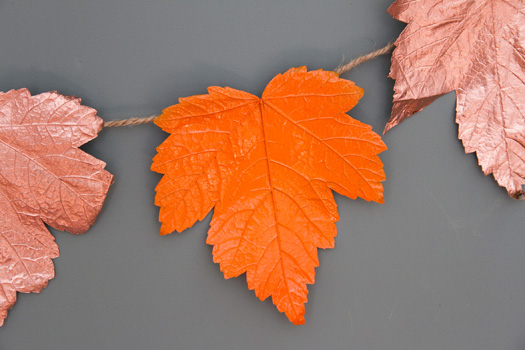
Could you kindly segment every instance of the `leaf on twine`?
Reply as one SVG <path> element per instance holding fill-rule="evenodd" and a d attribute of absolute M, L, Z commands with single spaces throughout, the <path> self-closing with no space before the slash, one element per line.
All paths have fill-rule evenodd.
<path fill-rule="evenodd" d="M 152 169 L 164 175 L 157 187 L 156 204 L 160 207 L 161 235 L 184 230 L 203 218 L 216 206 L 206 242 L 213 245 L 214 262 L 219 263 L 225 278 L 236 277 L 246 272 L 248 286 L 262 300 L 270 296 L 280 312 L 284 312 L 295 325 L 304 323 L 304 305 L 307 301 L 307 284 L 314 283 L 315 268 L 318 264 L 317 248 L 333 248 L 338 212 L 331 190 L 354 199 L 358 197 L 383 203 L 383 188 L 381 182 L 385 180 L 382 163 L 377 155 L 387 148 L 371 127 L 344 114 L 355 105 L 364 92 L 352 82 L 338 78 L 336 73 L 324 71 L 309 71 L 304 66 L 277 75 L 267 86 L 261 98 L 232 88 L 209 87 L 208 94 L 180 99 L 178 104 L 165 109 L 155 123 L 171 135 L 157 149 Z"/>
<path fill-rule="evenodd" d="M 103 122 L 92 108 L 80 105 L 79 99 L 52 92 L 31 96 L 28 90 L 22 89 L 0 94 L 0 211 L 2 215 L 0 219 L 0 325 L 2 325 L 9 309 L 13 307 L 16 300 L 16 292 L 40 292 L 54 276 L 54 267 L 51 259 L 58 257 L 59 251 L 54 239 L 43 223 L 76 234 L 84 233 L 94 222 L 100 210 L 112 180 L 112 175 L 104 170 L 105 163 L 76 148 L 97 136 Z"/>
<path fill-rule="evenodd" d="M 457 95 L 457 114 L 456 121 L 459 125 L 459 136 L 467 153 L 476 152 L 480 164 L 485 174 L 492 173 L 499 185 L 505 187 L 510 195 L 516 198 L 522 194 L 525 175 L 525 50 L 523 38 L 525 38 L 525 2 L 512 0 L 398 0 L 389 8 L 389 13 L 395 18 L 408 24 L 396 42 L 397 47 L 393 53 L 390 77 L 396 79 L 392 116 L 385 128 L 385 132 L 413 114 L 421 110 L 443 94 L 455 90 Z"/>

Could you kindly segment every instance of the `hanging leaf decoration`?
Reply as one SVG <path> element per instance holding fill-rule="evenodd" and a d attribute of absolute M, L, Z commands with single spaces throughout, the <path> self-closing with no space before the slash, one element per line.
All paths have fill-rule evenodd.
<path fill-rule="evenodd" d="M 65 230 L 75 234 L 83 233 L 93 224 L 101 208 L 113 176 L 104 169 L 105 163 L 77 149 L 83 144 L 96 137 L 102 126 L 102 121 L 94 109 L 81 105 L 79 99 L 52 92 L 31 96 L 28 90 L 23 89 L 0 93 L 0 210 L 2 214 L 0 221 L 0 326 L 4 321 L 8 310 L 12 308 L 16 300 L 16 292 L 40 292 L 54 276 L 54 267 L 51 259 L 58 257 L 59 251 L 53 237 L 42 222 L 60 230 Z"/>
<path fill-rule="evenodd" d="M 315 267 L 319 265 L 316 248 L 333 248 L 338 213 L 331 189 L 353 199 L 357 197 L 382 203 L 385 175 L 378 154 L 387 148 L 370 126 L 349 117 L 346 112 L 356 105 L 364 91 L 352 82 L 338 78 L 336 73 L 324 71 L 309 71 L 304 66 L 277 75 L 267 86 L 261 98 L 232 88 L 209 87 L 208 94 L 179 99 L 179 104 L 167 108 L 155 123 L 171 134 L 158 149 L 151 169 L 165 175 L 157 186 L 156 204 L 160 207 L 161 235 L 184 230 L 203 218 L 215 207 L 207 242 L 213 246 L 214 261 L 218 263 L 226 279 L 246 273 L 248 286 L 262 300 L 270 296 L 280 312 L 284 312 L 295 325 L 304 323 L 304 305 L 307 301 L 307 284 L 314 283 Z"/>
<path fill-rule="evenodd" d="M 499 185 L 505 187 L 510 195 L 516 198 L 522 195 L 525 171 L 525 2 L 513 0 L 397 0 L 388 10 L 393 17 L 408 24 L 396 42 L 397 47 L 394 51 L 390 76 L 396 80 L 392 116 L 386 127 L 385 132 L 428 105 L 442 95 L 455 89 L 457 97 L 457 114 L 456 121 L 459 125 L 459 136 L 467 153 L 476 152 L 480 164 L 485 174 L 493 174 Z"/>

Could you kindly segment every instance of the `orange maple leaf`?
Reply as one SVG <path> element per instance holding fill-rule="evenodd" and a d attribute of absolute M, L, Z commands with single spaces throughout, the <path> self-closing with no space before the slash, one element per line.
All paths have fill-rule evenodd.
<path fill-rule="evenodd" d="M 316 248 L 333 248 L 338 216 L 336 204 L 330 189 L 354 199 L 358 196 L 368 201 L 383 202 L 383 182 L 385 175 L 378 154 L 387 148 L 371 127 L 344 114 L 357 103 L 364 91 L 352 82 L 338 78 L 337 73 L 322 71 L 309 71 L 303 66 L 277 75 L 267 86 L 261 98 L 231 88 L 209 87 L 209 94 L 179 99 L 180 103 L 165 109 L 155 123 L 171 134 L 157 149 L 152 170 L 165 174 L 157 187 L 156 203 L 160 208 L 161 234 L 184 230 L 203 218 L 215 206 L 207 243 L 213 245 L 214 262 L 218 262 L 226 278 L 236 277 L 245 272 L 249 288 L 262 300 L 270 296 L 280 312 L 284 312 L 295 325 L 304 323 L 304 305 L 307 301 L 307 284 L 314 283 L 315 267 L 319 265 Z"/>

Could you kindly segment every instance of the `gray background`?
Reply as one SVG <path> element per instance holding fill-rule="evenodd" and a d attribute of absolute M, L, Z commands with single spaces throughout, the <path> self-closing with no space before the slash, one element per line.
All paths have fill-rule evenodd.
<path fill-rule="evenodd" d="M 523 203 L 510 199 L 491 177 L 484 177 L 473 154 L 465 155 L 454 120 L 455 98 L 453 92 L 433 103 L 430 107 L 391 131 L 384 139 L 390 149 L 381 155 L 387 174 L 384 206 L 336 196 L 341 216 L 335 250 L 321 251 L 315 286 L 310 286 L 305 326 L 293 326 L 269 301 L 261 302 L 247 288 L 244 276 L 226 281 L 212 260 L 211 247 L 204 243 L 211 215 L 187 231 L 165 237 L 159 236 L 158 208 L 153 205 L 154 188 L 161 176 L 148 170 L 154 153 L 167 135 L 153 125 L 105 130 L 83 149 L 105 161 L 116 178 L 95 226 L 82 237 L 53 230 L 62 254 L 55 260 L 56 276 L 41 294 L 21 295 L 0 331 L 0 349 L 373 349 L 378 350 L 437 349 L 525 349 L 525 244 Z M 259 95 L 273 76 L 294 66 L 307 65 L 310 69 L 335 68 L 344 56 L 351 58 L 380 47 L 396 37 L 404 26 L 385 13 L 391 0 L 222 0 L 132 1 L 0 0 L 0 91 L 26 87 L 34 94 L 50 90 L 80 97 L 106 120 L 154 114 L 177 102 L 178 97 L 204 93 L 208 85 L 229 86 Z M 381 133 L 390 113 L 393 83 L 388 77 L 389 57 L 381 57 L 344 75 L 365 89 L 365 96 L 350 114 Z"/>

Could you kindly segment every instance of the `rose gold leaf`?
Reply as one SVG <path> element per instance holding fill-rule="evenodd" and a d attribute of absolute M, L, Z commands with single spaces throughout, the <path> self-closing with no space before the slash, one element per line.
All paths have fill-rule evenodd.
<path fill-rule="evenodd" d="M 457 122 L 459 126 L 459 136 L 465 147 L 466 152 L 476 152 L 479 162 L 485 174 L 492 173 L 499 184 L 507 189 L 509 195 L 516 197 L 523 193 L 522 188 L 525 176 L 525 50 L 523 41 L 525 37 L 525 2 L 513 0 L 398 0 L 388 9 L 392 16 L 408 24 L 396 42 L 397 47 L 393 54 L 390 76 L 396 80 L 392 116 L 386 127 L 385 132 L 429 104 L 438 97 L 455 89 L 457 96 Z"/>
<path fill-rule="evenodd" d="M 77 147 L 96 137 L 103 123 L 94 109 L 80 105 L 80 100 L 51 92 L 33 96 L 25 89 L 0 93 L 0 208 L 3 215 L 0 220 L 0 326 L 16 300 L 16 292 L 40 292 L 54 276 L 52 258 L 58 257 L 58 249 L 53 237 L 45 227 L 42 221 L 55 228 L 73 233 L 83 233 L 93 224 L 100 210 L 113 176 L 104 169 L 105 163 L 81 151 Z"/>

